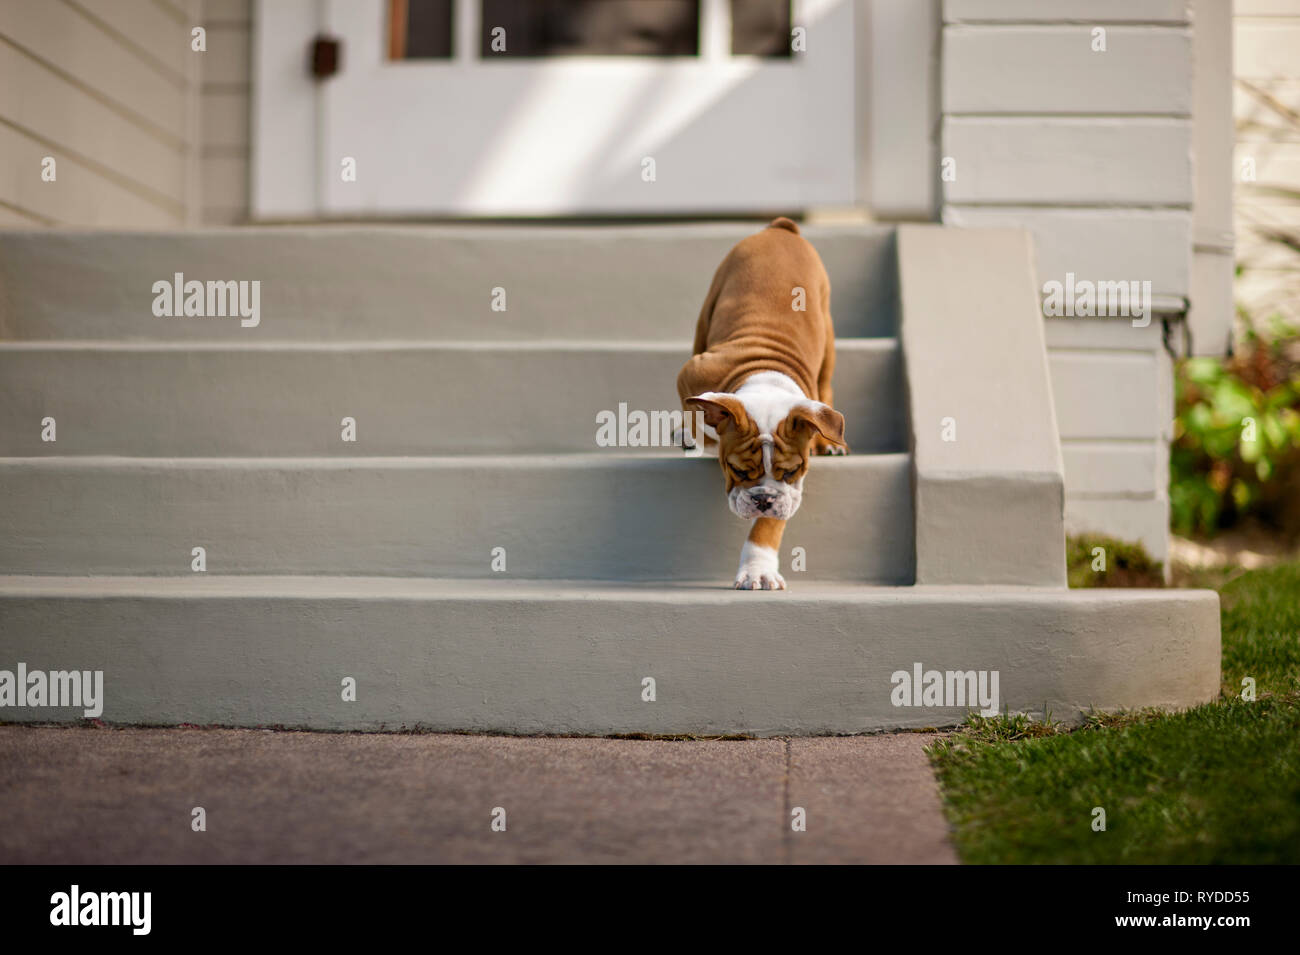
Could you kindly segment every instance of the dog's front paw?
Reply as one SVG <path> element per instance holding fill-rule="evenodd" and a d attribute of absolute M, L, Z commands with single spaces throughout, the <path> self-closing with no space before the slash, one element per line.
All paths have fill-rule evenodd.
<path fill-rule="evenodd" d="M 761 572 L 752 574 L 742 571 L 737 577 L 734 584 L 734 589 L 743 590 L 786 590 L 786 583 L 783 577 L 775 571 Z"/>
<path fill-rule="evenodd" d="M 689 456 L 699 456 L 703 454 L 716 453 L 718 443 L 706 435 L 700 440 L 684 429 L 678 428 L 673 431 L 671 438 L 671 444 L 682 449 Z"/>
<path fill-rule="evenodd" d="M 734 589 L 743 590 L 786 590 L 786 583 L 774 562 L 751 560 L 741 566 L 734 583 Z"/>
<path fill-rule="evenodd" d="M 786 582 L 779 572 L 779 556 L 776 549 L 756 544 L 747 540 L 742 550 L 738 572 L 733 585 L 734 589 L 743 590 L 786 590 Z"/>

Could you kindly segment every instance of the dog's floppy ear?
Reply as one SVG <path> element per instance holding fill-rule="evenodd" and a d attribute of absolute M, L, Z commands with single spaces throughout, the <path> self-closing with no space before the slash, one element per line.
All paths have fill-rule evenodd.
<path fill-rule="evenodd" d="M 794 426 L 805 426 L 834 444 L 847 447 L 844 440 L 844 418 L 839 412 L 824 403 L 810 401 L 795 406 L 789 413 L 788 418 Z"/>
<path fill-rule="evenodd" d="M 713 428 L 720 434 L 726 426 L 743 427 L 748 420 L 743 404 L 731 395 L 709 392 L 701 395 L 688 398 L 684 401 L 684 406 L 703 412 L 705 424 Z"/>

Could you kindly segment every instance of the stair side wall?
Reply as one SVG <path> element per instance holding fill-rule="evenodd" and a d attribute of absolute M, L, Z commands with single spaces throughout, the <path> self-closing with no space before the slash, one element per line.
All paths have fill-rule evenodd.
<path fill-rule="evenodd" d="M 1039 316 L 1030 235 L 1022 230 L 963 230 L 910 224 L 899 228 L 902 351 L 907 384 L 914 471 L 917 584 L 994 584 L 1065 585 L 1064 472 L 1042 324 Z"/>

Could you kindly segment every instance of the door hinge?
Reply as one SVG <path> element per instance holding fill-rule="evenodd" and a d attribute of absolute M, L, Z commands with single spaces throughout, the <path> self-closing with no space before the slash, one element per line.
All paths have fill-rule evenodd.
<path fill-rule="evenodd" d="M 314 40 L 312 46 L 311 69 L 312 75 L 318 80 L 323 80 L 336 74 L 341 69 L 341 41 L 336 38 L 322 35 L 318 35 Z"/>

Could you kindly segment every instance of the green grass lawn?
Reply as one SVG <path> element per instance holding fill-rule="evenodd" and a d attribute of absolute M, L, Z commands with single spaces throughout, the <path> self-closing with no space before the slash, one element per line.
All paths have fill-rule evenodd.
<path fill-rule="evenodd" d="M 1177 714 L 1145 712 L 1091 717 L 1082 728 L 1072 730 L 1015 716 L 972 718 L 962 731 L 930 748 L 960 856 L 966 863 L 1300 863 L 1300 563 L 1243 574 L 1222 587 L 1223 686 L 1220 701 Z M 1255 678 L 1257 701 L 1241 701 L 1242 679 Z M 1093 831 L 1094 807 L 1105 809 L 1106 831 Z"/>

